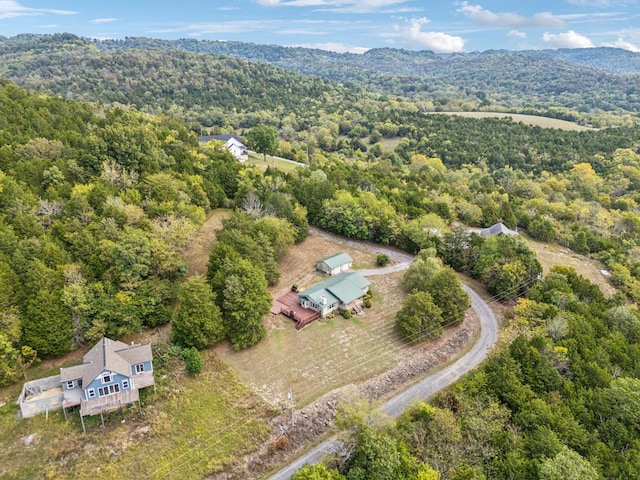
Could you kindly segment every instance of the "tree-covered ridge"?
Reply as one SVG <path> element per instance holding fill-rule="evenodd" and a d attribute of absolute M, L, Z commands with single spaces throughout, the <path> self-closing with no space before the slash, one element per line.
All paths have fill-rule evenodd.
<path fill-rule="evenodd" d="M 259 113 L 263 120 L 274 112 L 282 116 L 292 111 L 306 122 L 309 109 L 324 110 L 334 111 L 338 107 L 358 110 L 352 97 L 363 98 L 363 92 L 351 89 L 356 85 L 379 93 L 413 98 L 426 110 L 464 110 L 493 109 L 543 114 L 598 125 L 629 122 L 640 108 L 637 69 L 633 70 L 638 54 L 610 49 L 528 52 L 489 51 L 460 54 L 440 54 L 393 49 L 373 49 L 362 55 L 340 54 L 318 50 L 234 42 L 202 41 L 187 39 L 173 41 L 142 38 L 93 41 L 66 34 L 44 36 L 28 35 L 0 39 L 0 52 L 3 56 L 0 74 L 26 87 L 47 88 L 59 94 L 106 102 L 129 103 L 150 111 L 170 111 L 205 126 L 220 125 L 239 127 L 242 123 L 257 124 L 256 120 L 237 113 L 244 109 Z M 630 65 L 623 74 L 604 72 L 601 66 L 610 61 Z M 304 73 L 305 81 L 280 69 Z M 325 79 L 343 83 L 351 88 L 344 89 Z M 611 113 L 628 114 L 622 118 L 614 118 Z M 275 85 L 284 86 L 280 92 Z"/>
<path fill-rule="evenodd" d="M 314 124 L 314 113 L 346 109 L 365 94 L 319 77 L 305 77 L 267 64 L 210 54 L 199 54 L 177 50 L 167 51 L 159 50 L 121 49 L 105 52 L 91 42 L 68 35 L 58 35 L 50 37 L 28 36 L 15 37 L 0 43 L 3 60 L 0 70 L 0 75 L 26 88 L 48 91 L 65 97 L 105 104 L 119 103 L 134 106 L 140 110 L 156 114 L 167 113 L 200 125 L 237 128 L 253 126 L 264 120 L 288 116 L 296 117 L 306 126 Z"/>
<path fill-rule="evenodd" d="M 543 112 L 563 106 L 567 116 L 572 110 L 577 116 L 604 111 L 624 111 L 632 113 L 638 111 L 638 74 L 640 70 L 640 54 L 614 48 L 549 50 L 515 52 L 495 51 L 448 54 L 387 48 L 370 50 L 361 55 L 348 53 L 340 54 L 318 50 L 236 42 L 202 41 L 187 39 L 172 41 L 143 38 L 128 38 L 124 40 L 108 40 L 99 44 L 100 48 L 111 49 L 131 48 L 172 50 L 177 49 L 202 53 L 213 53 L 269 63 L 305 74 L 326 77 L 344 83 L 357 83 L 371 90 L 389 94 L 414 96 L 431 100 L 433 108 L 474 109 L 491 104 L 505 108 Z"/>
<path fill-rule="evenodd" d="M 0 87 L 0 287 L 0 384 L 14 380 L 32 352 L 21 347 L 34 348 L 40 357 L 58 356 L 85 342 L 92 342 L 105 335 L 117 338 L 126 333 L 168 322 L 177 286 L 187 270 L 181 255 L 210 208 L 221 205 L 236 193 L 238 164 L 229 154 L 199 146 L 198 139 L 181 124 L 171 120 L 147 116 L 120 108 L 100 112 L 90 106 L 40 94 L 30 94 L 5 81 Z"/>

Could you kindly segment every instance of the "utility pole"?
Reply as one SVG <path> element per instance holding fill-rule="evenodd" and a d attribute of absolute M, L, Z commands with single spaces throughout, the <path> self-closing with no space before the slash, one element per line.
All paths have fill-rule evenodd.
<path fill-rule="evenodd" d="M 290 402 L 291 413 L 291 417 L 292 429 L 295 425 L 295 407 L 292 390 L 291 387 L 288 392 L 288 398 Z"/>

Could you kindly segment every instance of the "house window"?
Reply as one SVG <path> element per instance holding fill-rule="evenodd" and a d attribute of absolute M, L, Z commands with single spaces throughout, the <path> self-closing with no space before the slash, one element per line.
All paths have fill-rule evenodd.
<path fill-rule="evenodd" d="M 104 372 L 102 376 L 102 383 L 110 383 L 112 380 L 112 376 L 110 372 Z"/>
<path fill-rule="evenodd" d="M 94 389 L 92 388 L 90 388 L 87 390 L 87 394 L 89 398 L 95 398 L 96 394 Z"/>
<path fill-rule="evenodd" d="M 122 382 L 122 388 L 124 389 L 128 389 L 129 387 L 129 381 L 128 379 L 124 379 Z"/>
<path fill-rule="evenodd" d="M 119 384 L 114 384 L 103 387 L 99 387 L 98 389 L 98 393 L 100 397 L 102 397 L 114 394 L 120 392 L 120 388 Z"/>
<path fill-rule="evenodd" d="M 142 373 L 145 371 L 144 364 L 142 363 L 135 365 L 135 370 L 136 374 Z"/>
<path fill-rule="evenodd" d="M 67 389 L 73 389 L 75 385 L 73 380 L 71 381 L 67 381 L 66 383 Z"/>

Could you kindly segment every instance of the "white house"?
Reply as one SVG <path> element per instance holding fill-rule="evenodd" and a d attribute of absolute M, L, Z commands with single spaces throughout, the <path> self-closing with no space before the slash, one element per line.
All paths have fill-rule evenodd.
<path fill-rule="evenodd" d="M 230 151 L 230 152 L 239 162 L 245 162 L 248 158 L 248 147 L 244 145 L 242 141 L 237 136 L 226 134 L 228 135 L 220 135 L 204 136 L 200 137 L 200 142 L 205 143 L 212 140 L 216 140 L 224 143 L 224 148 Z"/>

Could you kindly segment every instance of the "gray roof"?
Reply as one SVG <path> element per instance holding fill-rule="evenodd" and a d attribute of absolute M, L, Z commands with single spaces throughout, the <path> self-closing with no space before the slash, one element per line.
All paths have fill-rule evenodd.
<path fill-rule="evenodd" d="M 221 141 L 226 142 L 232 138 L 239 142 L 240 144 L 244 144 L 241 139 L 234 135 L 230 134 L 224 134 L 222 135 L 218 135 L 200 136 L 199 139 L 201 143 L 205 143 L 212 140 L 217 140 Z"/>
<path fill-rule="evenodd" d="M 358 298 L 363 297 L 363 289 L 369 286 L 370 282 L 360 274 L 356 272 L 345 272 L 329 279 L 317 284 L 302 292 L 298 293 L 299 298 L 306 297 L 319 304 L 322 297 L 326 298 L 326 304 L 330 305 L 338 301 L 347 304 Z"/>
<path fill-rule="evenodd" d="M 104 337 L 85 354 L 83 358 L 83 364 L 60 369 L 61 381 L 64 382 L 75 379 L 82 378 L 83 385 L 88 385 L 104 371 L 114 372 L 128 377 L 132 376 L 131 365 L 134 364 L 152 360 L 151 346 L 147 344 L 143 345 L 136 344 L 130 345 Z"/>
<path fill-rule="evenodd" d="M 481 236 L 484 237 L 499 235 L 505 234 L 508 235 L 517 235 L 517 232 L 514 231 L 505 226 L 502 222 L 498 222 L 492 226 L 481 230 Z"/>
<path fill-rule="evenodd" d="M 329 268 L 333 269 L 352 262 L 352 258 L 346 253 L 340 253 L 323 259 L 318 261 L 318 263 L 325 263 Z"/>

